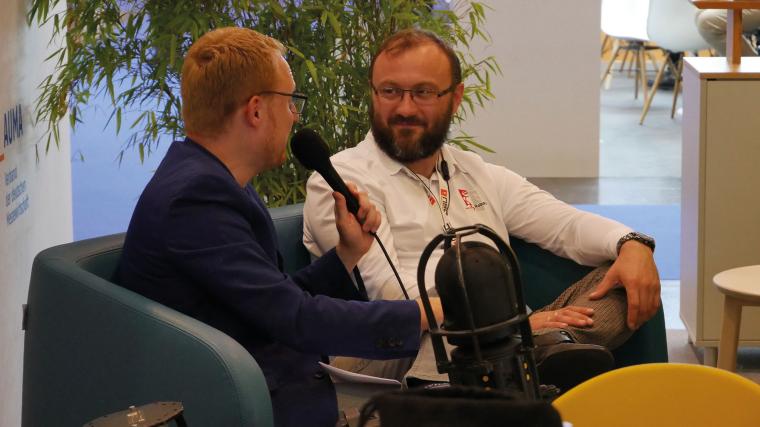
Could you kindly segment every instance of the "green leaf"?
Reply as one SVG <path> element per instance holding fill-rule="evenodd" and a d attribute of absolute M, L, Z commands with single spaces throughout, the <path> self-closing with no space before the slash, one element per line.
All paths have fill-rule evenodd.
<path fill-rule="evenodd" d="M 286 14 L 279 1 L 277 0 L 272 0 L 269 2 L 269 6 L 277 18 L 286 21 L 288 20 L 288 16 Z"/>
<path fill-rule="evenodd" d="M 290 45 L 287 45 L 287 49 L 293 53 L 297 56 L 302 59 L 305 59 L 305 55 L 298 49 L 294 46 Z"/>
<path fill-rule="evenodd" d="M 176 61 L 177 41 L 176 37 L 170 37 L 169 55 L 169 67 L 174 69 Z"/>
<path fill-rule="evenodd" d="M 342 37 L 341 25 L 336 16 L 331 12 L 327 12 L 327 15 L 331 26 L 337 37 Z"/>
<path fill-rule="evenodd" d="M 311 76 L 313 82 L 317 87 L 318 89 L 320 86 L 320 80 L 318 75 L 316 66 L 314 64 L 311 60 L 306 59 L 305 64 Z"/>

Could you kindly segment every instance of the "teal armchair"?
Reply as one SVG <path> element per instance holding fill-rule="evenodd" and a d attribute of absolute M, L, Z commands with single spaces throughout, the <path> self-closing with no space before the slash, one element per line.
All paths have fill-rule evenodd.
<path fill-rule="evenodd" d="M 264 376 L 252 356 L 236 341 L 216 329 L 121 287 L 112 282 L 120 255 L 124 236 L 120 234 L 56 246 L 42 252 L 34 259 L 27 306 L 25 329 L 22 416 L 22 427 L 79 426 L 101 416 L 155 401 L 180 401 L 185 407 L 184 417 L 189 426 L 269 427 L 273 425 L 270 399 Z"/>

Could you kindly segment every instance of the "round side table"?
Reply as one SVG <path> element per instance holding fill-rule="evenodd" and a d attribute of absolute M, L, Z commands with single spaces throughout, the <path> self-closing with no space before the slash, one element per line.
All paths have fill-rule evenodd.
<path fill-rule="evenodd" d="M 753 265 L 726 270 L 715 275 L 713 281 L 719 291 L 723 293 L 725 297 L 717 367 L 731 371 L 736 371 L 736 358 L 741 320 L 742 306 L 760 306 L 760 265 Z"/>

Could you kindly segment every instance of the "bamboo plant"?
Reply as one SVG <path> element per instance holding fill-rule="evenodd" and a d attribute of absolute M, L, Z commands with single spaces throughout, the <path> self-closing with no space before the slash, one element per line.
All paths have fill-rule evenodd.
<path fill-rule="evenodd" d="M 481 2 L 466 0 L 447 5 L 427 0 L 32 0 L 27 18 L 30 25 L 54 24 L 54 37 L 62 37 L 66 42 L 47 59 L 56 62 L 56 70 L 40 84 L 41 93 L 36 103 L 36 121 L 47 124 L 46 149 L 59 142 L 58 123 L 68 116 L 72 129 L 79 125 L 83 110 L 94 96 L 107 96 L 111 104 L 110 119 L 115 121 L 116 132 L 129 131 L 127 148 L 138 150 L 141 161 L 161 144 L 183 136 L 179 79 L 183 58 L 190 45 L 208 30 L 226 26 L 249 27 L 282 41 L 287 48 L 287 56 L 298 88 L 310 97 L 300 124 L 311 127 L 322 134 L 333 152 L 352 146 L 361 141 L 368 130 L 368 69 L 371 56 L 385 37 L 401 29 L 414 26 L 436 32 L 456 47 L 467 83 L 463 109 L 457 117 L 458 121 L 492 98 L 490 79 L 500 69 L 492 57 L 476 58 L 469 51 L 470 43 L 477 39 L 488 40 L 483 28 L 486 10 Z M 307 173 L 289 154 L 285 166 L 255 177 L 253 184 L 271 207 L 300 202 L 304 199 Z M 465 148 L 476 147 L 487 150 L 470 136 L 460 132 L 449 141 Z M 131 123 L 122 123 L 122 117 L 133 111 L 139 112 Z M 64 13 L 52 13 L 60 1 L 68 2 Z"/>

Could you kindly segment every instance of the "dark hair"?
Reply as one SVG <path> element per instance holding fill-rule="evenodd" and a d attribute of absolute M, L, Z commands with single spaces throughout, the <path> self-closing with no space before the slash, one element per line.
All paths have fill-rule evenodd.
<path fill-rule="evenodd" d="M 425 43 L 432 43 L 438 46 L 445 54 L 449 60 L 451 68 L 452 84 L 456 85 L 462 82 L 461 64 L 457 55 L 450 45 L 433 32 L 414 28 L 409 28 L 398 32 L 385 39 L 378 50 L 372 58 L 369 70 L 369 79 L 372 80 L 374 67 L 377 58 L 384 52 L 391 54 L 397 54 Z"/>

